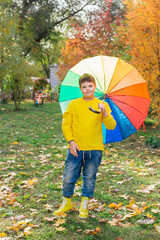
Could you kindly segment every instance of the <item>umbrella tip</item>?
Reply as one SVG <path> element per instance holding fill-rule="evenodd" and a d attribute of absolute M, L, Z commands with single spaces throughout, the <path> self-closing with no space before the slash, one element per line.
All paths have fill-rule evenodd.
<path fill-rule="evenodd" d="M 104 95 L 104 100 L 110 96 L 107 94 Z"/>

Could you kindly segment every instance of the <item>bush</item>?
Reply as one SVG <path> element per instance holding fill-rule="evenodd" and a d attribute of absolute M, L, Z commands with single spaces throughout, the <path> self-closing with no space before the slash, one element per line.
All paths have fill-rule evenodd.
<path fill-rule="evenodd" d="M 146 126 L 154 126 L 155 125 L 157 121 L 153 119 L 147 118 L 146 118 L 145 122 L 144 122 Z"/>
<path fill-rule="evenodd" d="M 156 148 L 160 147 L 160 138 L 154 137 L 156 136 L 153 136 L 149 137 L 147 140 L 146 138 L 145 144 L 149 145 L 151 148 Z"/>

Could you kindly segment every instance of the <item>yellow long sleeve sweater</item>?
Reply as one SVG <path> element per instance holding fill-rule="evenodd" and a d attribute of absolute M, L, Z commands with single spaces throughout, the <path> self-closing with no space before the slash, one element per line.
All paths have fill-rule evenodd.
<path fill-rule="evenodd" d="M 104 102 L 106 110 L 108 114 L 108 116 L 107 117 L 103 117 L 102 113 L 98 114 L 96 114 L 89 110 L 90 105 L 93 109 L 94 109 L 98 111 L 98 103 L 102 103 L 102 101 L 96 98 L 90 101 L 87 101 L 82 98 L 81 98 L 74 100 L 69 103 L 65 112 L 63 115 L 62 127 L 63 133 L 67 141 L 74 140 L 75 142 L 81 150 L 87 151 L 92 150 L 103 150 L 104 148 L 103 144 L 102 127 L 102 122 L 103 122 L 106 128 L 112 130 L 116 127 L 116 123 L 111 114 L 111 110 L 108 104 L 109 103 Z"/>

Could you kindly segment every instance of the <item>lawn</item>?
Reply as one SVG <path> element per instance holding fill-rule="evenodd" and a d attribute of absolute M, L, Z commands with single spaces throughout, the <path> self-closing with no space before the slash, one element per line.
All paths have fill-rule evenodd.
<path fill-rule="evenodd" d="M 18 112 L 13 111 L 14 106 L 12 103 L 6 104 L 0 104 L 0 238 L 4 239 L 57 240 L 67 239 L 74 240 L 86 239 L 115 240 L 156 240 L 160 239 L 160 169 L 159 165 L 160 161 L 159 135 L 160 131 L 160 126 L 146 126 L 146 130 L 140 129 L 138 132 L 122 142 L 109 144 L 105 146 L 102 162 L 97 175 L 96 191 L 93 199 L 89 203 L 90 213 L 88 220 L 79 219 L 78 212 L 81 196 L 82 178 L 77 182 L 73 199 L 73 210 L 66 215 L 55 218 L 53 214 L 54 210 L 58 208 L 62 200 L 61 185 L 67 148 L 67 145 L 61 130 L 61 121 L 62 117 L 58 102 L 46 103 L 43 106 L 35 107 L 32 102 L 25 102 L 21 104 L 22 110 Z"/>

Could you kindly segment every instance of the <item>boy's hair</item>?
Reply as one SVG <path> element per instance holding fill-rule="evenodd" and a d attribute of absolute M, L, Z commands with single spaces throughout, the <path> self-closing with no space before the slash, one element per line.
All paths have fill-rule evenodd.
<path fill-rule="evenodd" d="M 79 85 L 81 88 L 81 84 L 85 82 L 93 82 L 96 87 L 96 82 L 93 76 L 87 73 L 83 74 L 79 79 Z"/>

